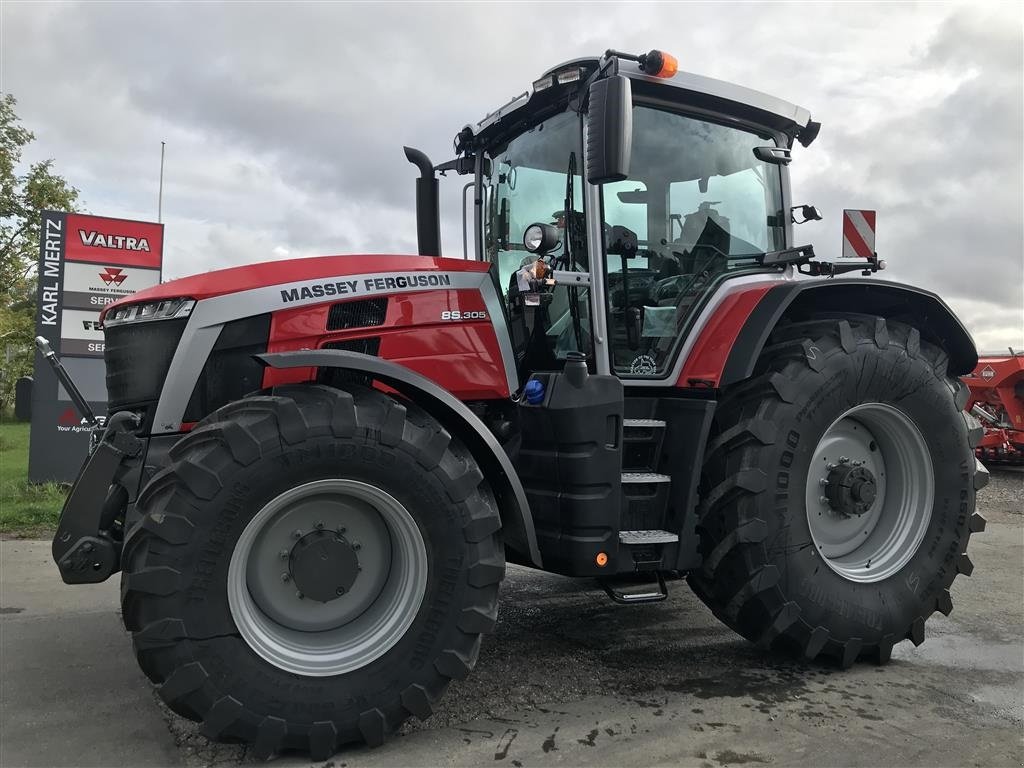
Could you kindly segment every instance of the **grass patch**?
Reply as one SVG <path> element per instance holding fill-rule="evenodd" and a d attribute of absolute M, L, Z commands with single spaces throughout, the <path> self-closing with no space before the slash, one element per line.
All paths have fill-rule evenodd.
<path fill-rule="evenodd" d="M 66 487 L 56 483 L 32 484 L 27 481 L 29 440 L 29 424 L 3 421 L 0 425 L 0 535 L 26 538 L 51 534 L 55 530 L 66 493 Z"/>

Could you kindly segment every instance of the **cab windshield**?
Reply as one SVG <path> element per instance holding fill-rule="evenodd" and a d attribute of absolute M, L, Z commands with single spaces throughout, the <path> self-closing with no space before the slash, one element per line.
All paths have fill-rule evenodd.
<path fill-rule="evenodd" d="M 607 292 L 613 369 L 620 374 L 648 377 L 664 377 L 672 366 L 688 319 L 703 299 L 728 273 L 759 268 L 760 254 L 785 247 L 780 167 L 760 160 L 754 154 L 755 147 L 775 144 L 769 136 L 652 107 L 635 104 L 633 112 L 633 145 L 629 179 L 602 187 L 605 226 L 624 226 L 636 233 L 639 247 L 636 258 L 606 257 Z"/>

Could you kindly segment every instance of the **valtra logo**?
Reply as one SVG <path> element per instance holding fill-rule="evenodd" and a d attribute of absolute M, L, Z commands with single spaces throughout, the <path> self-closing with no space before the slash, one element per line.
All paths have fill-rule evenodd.
<path fill-rule="evenodd" d="M 125 280 L 127 276 L 124 274 L 124 270 L 120 268 L 106 267 L 99 275 L 100 277 L 107 286 L 120 286 Z"/>
<path fill-rule="evenodd" d="M 78 231 L 81 241 L 84 246 L 110 249 L 149 252 L 151 248 L 146 237 L 130 237 L 119 235 L 107 234 L 93 230 L 89 231 L 80 228 Z"/>

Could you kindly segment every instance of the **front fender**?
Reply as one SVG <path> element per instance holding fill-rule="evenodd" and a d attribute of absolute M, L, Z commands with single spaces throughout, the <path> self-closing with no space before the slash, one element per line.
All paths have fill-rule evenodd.
<path fill-rule="evenodd" d="M 500 508 L 505 542 L 529 559 L 535 567 L 543 567 L 528 501 L 525 492 L 511 461 L 495 437 L 481 420 L 463 403 L 432 381 L 398 364 L 379 358 L 349 351 L 320 349 L 261 354 L 254 356 L 265 365 L 275 368 L 332 367 L 364 373 L 397 391 L 432 415 L 469 447 L 491 485 Z"/>
<path fill-rule="evenodd" d="M 945 303 L 935 294 L 912 286 L 863 278 L 824 280 L 803 280 L 781 283 L 766 292 L 748 318 L 729 353 L 719 385 L 724 386 L 749 378 L 769 336 L 779 322 L 785 318 L 796 320 L 806 319 L 820 313 L 861 313 L 906 322 L 916 327 L 924 339 L 942 348 L 949 357 L 949 372 L 956 375 L 966 375 L 976 367 L 978 357 L 974 342 L 966 329 Z"/>

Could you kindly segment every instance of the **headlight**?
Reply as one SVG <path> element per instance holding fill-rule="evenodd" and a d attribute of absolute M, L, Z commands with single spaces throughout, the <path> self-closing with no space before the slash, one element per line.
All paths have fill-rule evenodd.
<path fill-rule="evenodd" d="M 526 250 L 531 253 L 544 254 L 558 246 L 560 240 L 558 230 L 552 225 L 540 223 L 534 223 L 525 229 L 523 241 Z"/>
<path fill-rule="evenodd" d="M 109 311 L 103 318 L 104 326 L 110 326 L 133 322 L 153 321 L 173 318 L 188 317 L 195 305 L 195 301 L 188 298 L 175 298 L 120 306 Z"/>
<path fill-rule="evenodd" d="M 537 251 L 543 241 L 543 231 L 539 225 L 535 224 L 526 229 L 524 236 L 524 245 L 527 250 L 532 253 Z"/>

